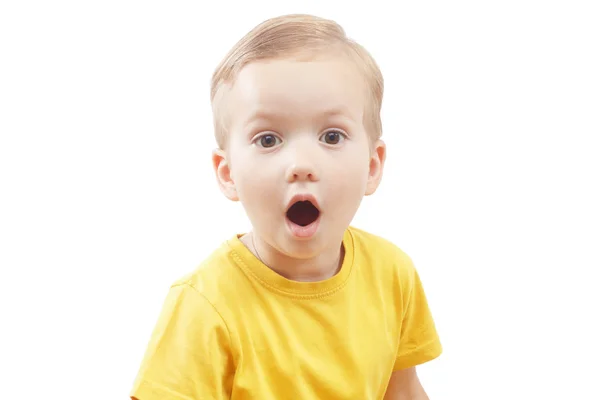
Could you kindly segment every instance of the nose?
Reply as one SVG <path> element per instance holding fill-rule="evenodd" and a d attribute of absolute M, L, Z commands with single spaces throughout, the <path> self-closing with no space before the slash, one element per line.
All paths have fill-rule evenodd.
<path fill-rule="evenodd" d="M 306 165 L 302 165 L 297 163 L 290 167 L 287 178 L 287 182 L 302 181 L 311 181 L 313 182 L 318 180 L 316 175 L 311 168 Z"/>
<path fill-rule="evenodd" d="M 305 181 L 314 182 L 319 180 L 316 168 L 315 149 L 303 148 L 305 149 L 298 149 L 292 154 L 290 154 L 288 169 L 286 175 L 287 180 L 289 183 L 297 181 Z"/>

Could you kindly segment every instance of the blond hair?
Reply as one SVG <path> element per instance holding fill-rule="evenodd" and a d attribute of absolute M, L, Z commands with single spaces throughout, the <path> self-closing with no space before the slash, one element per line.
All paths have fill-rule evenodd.
<path fill-rule="evenodd" d="M 380 115 L 383 95 L 383 76 L 374 59 L 364 47 L 347 37 L 343 28 L 334 21 L 306 14 L 292 14 L 269 19 L 258 25 L 237 42 L 214 71 L 211 82 L 211 101 L 213 112 L 216 141 L 221 149 L 225 148 L 227 137 L 227 128 L 221 113 L 223 92 L 223 86 L 232 85 L 241 69 L 251 62 L 270 59 L 279 59 L 300 54 L 329 53 L 336 50 L 344 52 L 355 62 L 360 71 L 364 75 L 370 99 L 366 108 L 363 123 L 368 133 L 374 140 L 379 138 L 383 132 Z"/>

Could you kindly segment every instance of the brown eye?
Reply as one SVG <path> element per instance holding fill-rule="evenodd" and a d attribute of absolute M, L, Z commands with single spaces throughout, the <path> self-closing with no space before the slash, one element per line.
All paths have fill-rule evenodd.
<path fill-rule="evenodd" d="M 258 141 L 258 142 L 261 147 L 268 148 L 272 147 L 278 144 L 280 140 L 280 139 L 275 136 L 276 135 L 267 134 L 262 136 L 261 136 Z"/>
<path fill-rule="evenodd" d="M 333 145 L 337 144 L 344 139 L 344 138 L 343 134 L 337 131 L 333 130 L 329 131 L 327 131 L 321 138 L 325 143 Z"/>

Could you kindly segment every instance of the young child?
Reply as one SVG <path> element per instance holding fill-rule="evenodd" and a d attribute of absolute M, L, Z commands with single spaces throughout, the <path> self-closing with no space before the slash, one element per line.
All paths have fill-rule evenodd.
<path fill-rule="evenodd" d="M 175 283 L 170 289 L 130 396 L 139 400 L 178 399 L 358 399 L 427 399 L 414 367 L 440 356 L 441 346 L 419 277 L 409 257 L 393 243 L 350 226 L 363 197 L 375 192 L 381 179 L 386 153 L 381 137 L 380 111 L 384 84 L 379 68 L 364 48 L 347 38 L 342 28 L 332 21 L 306 15 L 290 15 L 269 20 L 256 27 L 237 43 L 214 73 L 211 92 L 218 149 L 213 152 L 213 164 L 220 189 L 228 199 L 241 202 L 252 224 L 251 232 L 232 236 L 191 274 Z"/>

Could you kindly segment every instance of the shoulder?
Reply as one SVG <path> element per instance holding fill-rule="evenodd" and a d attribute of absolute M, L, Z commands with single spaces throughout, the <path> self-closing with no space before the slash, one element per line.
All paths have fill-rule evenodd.
<path fill-rule="evenodd" d="M 399 246 L 390 240 L 376 234 L 354 227 L 350 227 L 349 230 L 352 237 L 355 250 L 358 256 L 364 260 L 374 264 L 388 266 L 395 271 L 411 272 L 414 268 L 413 262 L 410 256 Z"/>
<path fill-rule="evenodd" d="M 235 361 L 239 354 L 232 342 L 231 332 L 222 314 L 215 306 L 214 293 L 218 285 L 213 281 L 219 278 L 219 254 L 214 254 L 193 272 L 177 280 L 170 286 L 149 341 L 130 396 L 141 399 L 160 398 L 225 398 L 225 394 L 231 391 L 229 377 L 234 375 Z"/>
<path fill-rule="evenodd" d="M 416 283 L 418 284 L 418 274 L 412 259 L 402 248 L 390 240 L 373 233 L 371 233 L 351 226 L 350 231 L 354 246 L 355 258 L 355 264 L 360 270 L 363 277 L 378 283 L 392 292 L 396 298 L 405 298 L 411 294 Z"/>
<path fill-rule="evenodd" d="M 214 251 L 198 264 L 195 268 L 172 283 L 171 289 L 180 288 L 188 288 L 202 297 L 216 309 L 234 295 L 235 280 L 239 280 L 242 274 L 235 264 L 231 259 L 229 248 L 226 243 L 214 250 Z"/>

